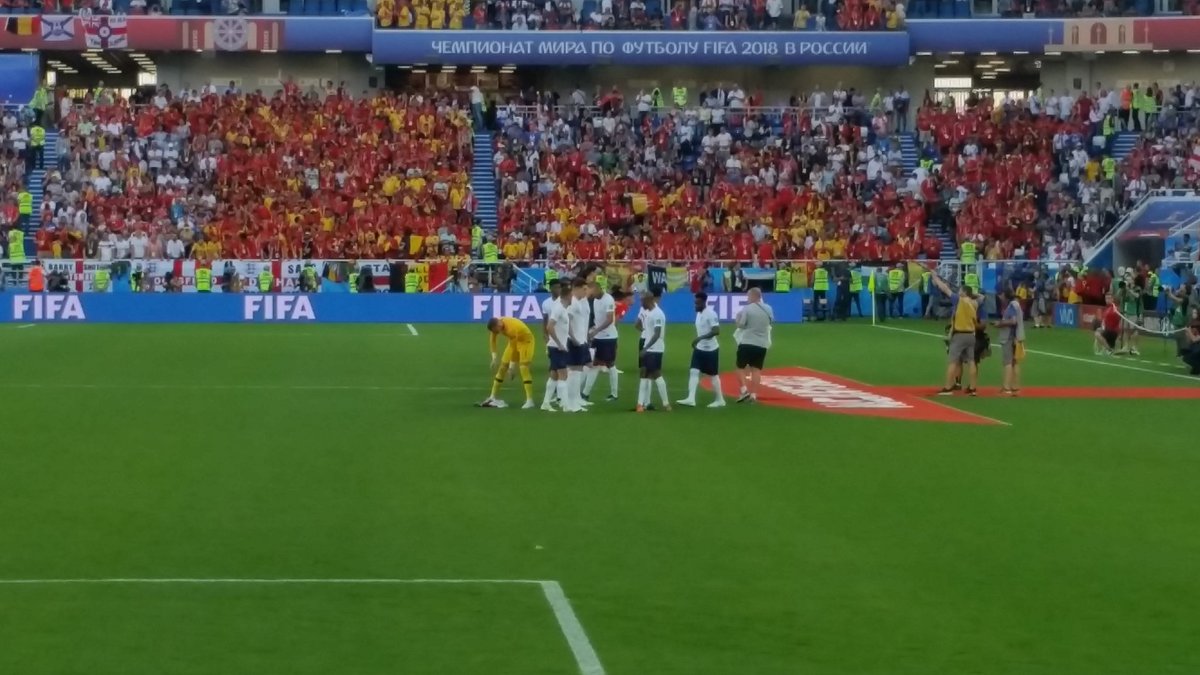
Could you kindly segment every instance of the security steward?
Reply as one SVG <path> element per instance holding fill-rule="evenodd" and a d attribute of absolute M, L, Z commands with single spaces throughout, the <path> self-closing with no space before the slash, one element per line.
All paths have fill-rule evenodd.
<path fill-rule="evenodd" d="M 257 280 L 259 293 L 269 293 L 273 291 L 274 285 L 274 280 L 273 275 L 269 267 L 264 266 L 260 271 Z"/>
<path fill-rule="evenodd" d="M 29 272 L 28 281 L 28 290 L 33 293 L 40 293 L 45 291 L 46 278 L 45 273 L 40 260 L 35 260 Z"/>
<path fill-rule="evenodd" d="M 813 271 L 813 291 L 814 295 L 813 304 L 814 313 L 819 321 L 825 320 L 829 316 L 828 307 L 829 277 L 829 273 L 823 264 Z"/>
<path fill-rule="evenodd" d="M 210 268 L 203 264 L 199 264 L 195 271 L 195 283 L 196 291 L 200 293 L 210 293 L 212 289 L 212 272 Z"/>
<path fill-rule="evenodd" d="M 887 275 L 888 281 L 888 291 L 890 298 L 890 302 L 893 315 L 898 318 L 903 318 L 904 314 L 903 306 L 905 279 L 905 273 L 902 263 L 897 263 L 895 267 L 889 271 Z"/>
<path fill-rule="evenodd" d="M 978 368 L 976 357 L 976 334 L 981 327 L 978 316 L 979 299 L 974 290 L 965 284 L 956 292 L 934 273 L 931 277 L 932 283 L 943 293 L 950 298 L 952 306 L 950 331 L 948 346 L 948 362 L 945 377 L 944 387 L 937 394 L 943 396 L 953 395 L 955 382 L 962 377 L 965 368 L 968 385 L 965 392 L 968 396 L 977 396 Z"/>
<path fill-rule="evenodd" d="M 863 315 L 861 305 L 861 293 L 863 289 L 863 283 L 862 274 L 860 266 L 856 264 L 849 272 L 849 292 L 846 299 L 845 312 L 842 318 L 847 318 L 850 314 L 850 304 L 852 303 L 860 319 Z M 839 291 L 839 299 L 841 296 Z"/>

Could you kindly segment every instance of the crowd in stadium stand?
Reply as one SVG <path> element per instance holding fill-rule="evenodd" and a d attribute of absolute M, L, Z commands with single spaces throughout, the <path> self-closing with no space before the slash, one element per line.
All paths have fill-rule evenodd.
<path fill-rule="evenodd" d="M 69 109 L 62 121 L 61 154 L 47 175 L 37 250 L 48 257 L 127 258 L 252 258 L 435 257 L 446 250 L 443 244 L 469 244 L 473 202 L 467 175 L 472 160 L 470 119 L 456 98 L 435 94 L 351 98 L 343 89 L 304 94 L 291 82 L 275 95 L 218 93 L 215 87 L 173 94 L 163 86 L 148 105 L 135 107 L 105 91 Z"/>
<path fill-rule="evenodd" d="M 525 31 L 529 30 L 630 29 L 707 30 L 871 30 L 898 29 L 904 24 L 905 10 L 903 3 L 892 0 L 840 0 L 834 4 L 805 0 L 793 6 L 783 0 L 695 0 L 691 2 L 663 0 L 585 0 L 577 10 L 571 0 L 477 0 L 468 8 L 468 0 L 377 0 L 375 9 L 377 24 L 385 28 L 436 29 L 456 29 L 469 28 Z"/>
<path fill-rule="evenodd" d="M 957 242 L 973 241 L 986 259 L 1080 259 L 1148 190 L 1160 187 L 1198 187 L 1200 166 L 1194 111 L 1195 86 L 1165 91 L 1152 84 L 1139 95 L 1135 87 L 1091 94 L 1039 93 L 1026 100 L 969 100 L 963 110 L 926 98 L 914 117 L 924 161 L 906 176 L 892 132 L 906 127 L 908 92 L 877 92 L 870 98 L 850 90 L 793 97 L 785 109 L 758 109 L 762 97 L 719 86 L 702 93 L 700 106 L 667 108 L 643 90 L 629 104 L 617 90 L 588 98 L 578 89 L 566 105 L 554 106 L 560 99 L 515 101 L 500 110 L 495 161 L 501 196 L 501 236 L 519 257 L 660 257 L 673 260 L 703 255 L 755 260 L 840 257 L 891 260 L 940 254 L 938 243 L 924 227 L 929 220 L 951 227 Z M 1142 141 L 1123 165 L 1109 155 L 1116 133 L 1123 128 L 1142 131 Z"/>

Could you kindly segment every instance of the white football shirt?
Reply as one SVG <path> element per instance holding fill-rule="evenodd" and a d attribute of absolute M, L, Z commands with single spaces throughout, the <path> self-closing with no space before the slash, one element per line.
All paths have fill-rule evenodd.
<path fill-rule="evenodd" d="M 570 335 L 574 343 L 578 345 L 583 345 L 587 344 L 587 339 L 588 327 L 590 316 L 590 309 L 586 300 L 573 299 L 571 305 L 568 310 L 570 315 Z"/>
<path fill-rule="evenodd" d="M 705 307 L 702 311 L 697 313 L 695 321 L 696 334 L 698 338 L 709 334 L 715 327 L 719 326 L 719 320 L 717 315 L 711 307 Z M 696 349 L 702 351 L 714 351 L 718 349 L 719 345 L 717 337 L 700 340 L 696 345 Z"/>
<path fill-rule="evenodd" d="M 552 340 L 550 345 L 551 347 L 564 349 L 568 348 L 568 338 L 570 326 L 570 318 L 568 308 L 563 306 L 561 301 L 555 301 L 552 306 L 549 316 L 552 323 L 551 330 Z"/>
<path fill-rule="evenodd" d="M 658 306 L 645 312 L 642 319 L 643 327 L 641 335 L 646 344 L 645 350 L 654 353 L 664 353 L 666 338 L 665 331 L 666 321 L 664 312 Z M 652 345 L 648 344 L 654 336 L 656 329 L 661 329 L 661 334 L 658 340 Z"/>
<path fill-rule="evenodd" d="M 618 335 L 615 316 L 615 302 L 610 294 L 606 293 L 594 301 L 593 310 L 595 317 L 595 325 L 601 325 L 611 317 L 612 321 L 609 326 L 597 332 L 595 336 L 596 339 L 616 339 Z"/>

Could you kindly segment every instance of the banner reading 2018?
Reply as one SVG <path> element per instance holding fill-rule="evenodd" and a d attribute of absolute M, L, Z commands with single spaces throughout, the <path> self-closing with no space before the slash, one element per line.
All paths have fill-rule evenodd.
<path fill-rule="evenodd" d="M 374 62 L 378 64 L 557 65 L 851 65 L 898 66 L 908 63 L 909 39 L 906 32 L 756 32 L 750 33 L 626 32 L 398 31 L 376 30 L 373 35 Z"/>

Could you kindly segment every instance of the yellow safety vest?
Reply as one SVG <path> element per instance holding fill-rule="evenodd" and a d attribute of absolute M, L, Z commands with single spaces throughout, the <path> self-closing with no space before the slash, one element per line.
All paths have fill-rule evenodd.
<path fill-rule="evenodd" d="M 1149 285 L 1151 289 L 1151 295 L 1156 298 L 1160 295 L 1162 289 L 1159 277 L 1156 273 L 1151 272 L 1149 276 Z"/>
<path fill-rule="evenodd" d="M 860 272 L 856 270 L 852 270 L 850 274 L 849 291 L 857 293 L 862 291 L 862 277 Z"/>
<path fill-rule="evenodd" d="M 960 295 L 952 319 L 952 331 L 956 333 L 971 333 L 975 332 L 976 310 L 975 300 L 968 298 L 964 295 Z"/>
<path fill-rule="evenodd" d="M 262 270 L 258 276 L 258 284 L 260 292 L 270 292 L 273 287 L 273 274 L 268 270 Z"/>
<path fill-rule="evenodd" d="M 978 275 L 975 273 L 967 273 L 964 277 L 964 284 L 978 294 L 980 292 Z"/>
<path fill-rule="evenodd" d="M 471 229 L 471 246 L 473 250 L 477 250 L 481 247 L 483 238 L 483 231 L 481 227 L 476 226 Z"/>
<path fill-rule="evenodd" d="M 359 272 L 352 272 L 349 276 L 349 293 L 358 293 L 358 288 Z"/>
<path fill-rule="evenodd" d="M 483 260 L 485 264 L 494 264 L 499 262 L 499 247 L 490 241 L 482 246 Z"/>
<path fill-rule="evenodd" d="M 206 267 L 199 267 L 195 273 L 195 285 L 198 292 L 206 292 L 211 291 L 212 279 L 212 273 L 210 269 Z"/>
<path fill-rule="evenodd" d="M 44 128 L 39 125 L 35 125 L 30 130 L 30 134 L 31 146 L 36 147 L 40 147 L 44 145 L 46 132 Z"/>
<path fill-rule="evenodd" d="M 790 292 L 791 284 L 791 270 L 781 269 L 776 272 L 775 279 L 775 292 L 779 292 L 783 293 Z"/>
<path fill-rule="evenodd" d="M 813 291 L 829 291 L 828 272 L 825 268 L 819 268 L 814 271 L 813 282 Z"/>
<path fill-rule="evenodd" d="M 607 278 L 605 274 L 598 274 L 595 278 L 595 282 L 599 285 L 602 290 L 607 291 L 608 289 L 608 282 Z"/>
<path fill-rule="evenodd" d="M 925 294 L 929 294 L 932 274 L 928 272 L 924 272 L 921 276 L 921 293 Z"/>
<path fill-rule="evenodd" d="M 675 106 L 680 107 L 686 107 L 688 100 L 688 91 L 686 87 L 672 87 L 672 99 Z"/>
<path fill-rule="evenodd" d="M 420 278 L 419 273 L 412 271 L 406 273 L 404 279 L 405 293 L 417 293 L 419 288 Z"/>
<path fill-rule="evenodd" d="M 893 269 L 888 272 L 888 279 L 889 291 L 892 293 L 897 293 L 902 290 L 904 282 L 904 271 L 897 269 Z"/>
<path fill-rule="evenodd" d="M 26 257 L 24 239 L 24 234 L 18 227 L 10 230 L 8 234 L 9 246 L 9 260 L 14 263 L 25 263 Z"/>
<path fill-rule="evenodd" d="M 962 256 L 961 261 L 965 264 L 974 264 L 976 260 L 976 245 L 972 242 L 969 241 L 962 244 Z"/>
<path fill-rule="evenodd" d="M 544 278 L 547 288 L 551 282 L 557 281 L 558 277 L 558 272 L 554 269 L 549 268 L 545 270 Z"/>
<path fill-rule="evenodd" d="M 18 195 L 18 199 L 19 215 L 32 215 L 32 211 L 33 197 L 31 193 L 26 190 L 22 190 Z"/>
<path fill-rule="evenodd" d="M 102 268 L 96 270 L 94 274 L 93 285 L 93 290 L 99 292 L 105 292 L 108 290 L 110 277 L 107 269 Z"/>

